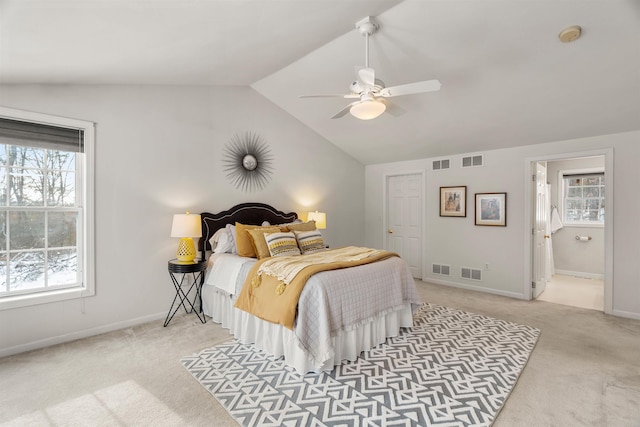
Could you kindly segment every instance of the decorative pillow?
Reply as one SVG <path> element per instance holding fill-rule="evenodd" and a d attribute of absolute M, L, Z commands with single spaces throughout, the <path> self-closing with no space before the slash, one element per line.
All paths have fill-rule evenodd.
<path fill-rule="evenodd" d="M 316 224 L 314 220 L 312 220 L 307 222 L 293 223 L 284 224 L 280 226 L 283 231 L 311 231 L 316 230 Z"/>
<path fill-rule="evenodd" d="M 227 224 L 226 227 L 227 233 L 232 246 L 231 254 L 237 254 L 236 236 L 236 232 L 235 225 L 231 224 Z"/>
<path fill-rule="evenodd" d="M 327 250 L 323 240 L 321 233 L 317 230 L 311 231 L 294 231 L 297 242 L 298 245 L 302 254 L 308 254 L 322 251 Z"/>
<path fill-rule="evenodd" d="M 276 232 L 274 233 L 268 233 L 264 235 L 266 243 L 268 247 L 271 256 L 285 256 L 300 255 L 300 253 L 295 236 L 292 232 Z"/>
<path fill-rule="evenodd" d="M 218 231 L 224 231 L 220 235 L 217 243 L 214 248 L 213 253 L 231 253 L 234 248 L 233 242 L 231 241 L 226 229 L 222 229 Z"/>
<path fill-rule="evenodd" d="M 253 229 L 247 230 L 247 231 L 251 237 L 255 252 L 258 259 L 267 258 L 271 256 L 270 252 L 265 239 L 265 233 L 271 233 L 280 232 L 280 228 L 276 226 L 271 226 L 269 227 L 260 227 Z"/>
<path fill-rule="evenodd" d="M 236 222 L 235 226 L 236 230 L 236 244 L 238 255 L 246 257 L 251 257 L 253 258 L 257 257 L 252 239 L 247 230 L 260 229 L 271 229 L 274 227 L 264 227 L 257 225 L 247 225 Z M 275 229 L 279 230 L 279 227 L 275 227 Z"/>
<path fill-rule="evenodd" d="M 280 227 L 287 226 L 291 224 L 301 224 L 303 221 L 298 218 L 293 221 L 288 223 L 284 223 L 278 224 Z"/>

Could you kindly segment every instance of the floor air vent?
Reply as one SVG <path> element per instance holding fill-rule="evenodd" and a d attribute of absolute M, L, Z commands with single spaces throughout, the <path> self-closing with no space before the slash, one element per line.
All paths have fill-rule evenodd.
<path fill-rule="evenodd" d="M 432 271 L 434 274 L 445 275 L 449 276 L 450 274 L 450 266 L 446 265 L 432 264 Z"/>
<path fill-rule="evenodd" d="M 479 269 L 474 269 L 465 267 L 461 267 L 461 277 L 467 279 L 481 281 L 482 279 L 482 271 Z"/>

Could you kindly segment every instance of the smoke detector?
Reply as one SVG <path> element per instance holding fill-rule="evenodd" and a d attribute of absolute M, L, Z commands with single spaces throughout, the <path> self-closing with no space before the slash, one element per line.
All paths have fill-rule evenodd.
<path fill-rule="evenodd" d="M 565 43 L 569 43 L 574 41 L 578 39 L 581 35 L 582 30 L 581 27 L 576 25 L 577 26 L 571 26 L 563 30 L 559 34 L 559 38 L 561 42 Z"/>

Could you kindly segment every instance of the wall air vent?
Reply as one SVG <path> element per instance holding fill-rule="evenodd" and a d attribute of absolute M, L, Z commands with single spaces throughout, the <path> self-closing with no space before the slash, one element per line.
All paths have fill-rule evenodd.
<path fill-rule="evenodd" d="M 461 278 L 465 278 L 465 279 L 481 281 L 482 279 L 482 271 L 479 269 L 474 269 L 466 267 L 461 267 Z"/>
<path fill-rule="evenodd" d="M 469 167 L 482 166 L 483 164 L 483 155 L 478 155 L 474 156 L 462 157 L 462 167 Z"/>
<path fill-rule="evenodd" d="M 433 274 L 444 275 L 449 276 L 450 274 L 450 266 L 448 265 L 432 264 L 432 270 Z"/>
<path fill-rule="evenodd" d="M 432 169 L 434 170 L 449 169 L 450 167 L 450 160 L 448 159 L 442 159 L 444 160 L 439 160 L 433 161 L 432 165 Z"/>

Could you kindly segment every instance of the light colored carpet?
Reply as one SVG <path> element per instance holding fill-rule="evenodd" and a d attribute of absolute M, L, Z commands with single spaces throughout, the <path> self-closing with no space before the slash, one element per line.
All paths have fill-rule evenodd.
<path fill-rule="evenodd" d="M 0 425 L 33 426 L 236 426 L 236 422 L 180 364 L 181 357 L 229 340 L 229 333 L 211 322 L 202 325 L 194 315 L 177 315 L 166 329 L 162 327 L 162 320 L 94 337 L 0 359 Z M 607 316 L 601 312 L 538 301 L 524 301 L 419 282 L 418 289 L 424 301 L 535 327 L 541 330 L 541 335 L 525 369 L 495 422 L 494 427 L 538 426 L 640 426 L 640 321 Z"/>

